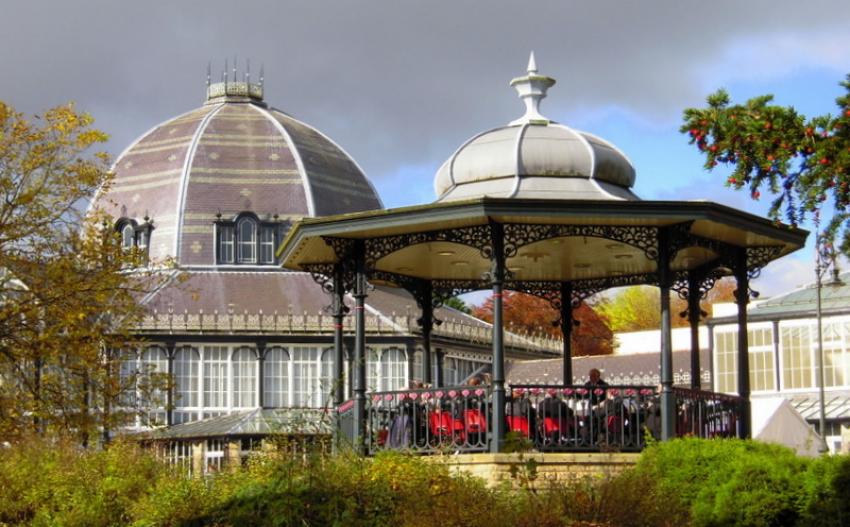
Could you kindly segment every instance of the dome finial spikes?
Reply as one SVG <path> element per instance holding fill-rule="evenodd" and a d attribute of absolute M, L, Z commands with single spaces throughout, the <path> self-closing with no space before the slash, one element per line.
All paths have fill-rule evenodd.
<path fill-rule="evenodd" d="M 527 72 L 531 75 L 536 74 L 538 71 L 534 52 L 533 49 L 530 53 L 529 61 L 528 63 Z"/>

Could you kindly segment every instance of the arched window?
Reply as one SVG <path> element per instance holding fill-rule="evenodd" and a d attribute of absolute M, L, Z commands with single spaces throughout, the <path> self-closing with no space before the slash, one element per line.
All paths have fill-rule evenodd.
<path fill-rule="evenodd" d="M 303 407 L 318 407 L 321 402 L 321 395 L 319 389 L 319 349 L 314 347 L 296 346 L 292 348 L 291 358 L 292 362 L 292 385 L 291 406 L 296 408 Z"/>
<path fill-rule="evenodd" d="M 290 366 L 289 353 L 285 348 L 279 347 L 272 347 L 267 350 L 264 366 L 264 391 L 263 400 L 265 406 L 275 408 L 286 407 L 290 405 L 290 382 L 289 384 L 290 374 L 289 370 Z"/>
<path fill-rule="evenodd" d="M 256 263 L 257 239 L 257 224 L 255 220 L 248 217 L 240 219 L 237 224 L 237 259 L 238 263 Z"/>
<path fill-rule="evenodd" d="M 366 387 L 367 391 L 380 391 L 382 388 L 380 380 L 381 367 L 379 355 L 377 351 L 371 348 L 367 348 L 366 353 L 366 359 L 367 385 Z"/>
<path fill-rule="evenodd" d="M 175 409 L 197 409 L 199 405 L 199 373 L 200 357 L 196 348 L 189 347 L 183 347 L 176 353 L 174 362 L 175 402 Z M 197 413 L 182 411 L 175 411 L 175 423 L 191 421 L 197 418 Z"/>
<path fill-rule="evenodd" d="M 229 350 L 227 346 L 204 346 L 203 367 L 204 376 L 203 391 L 204 395 L 203 402 L 205 409 L 211 408 L 222 409 L 228 406 L 227 396 L 228 388 L 227 384 L 228 376 Z"/>
<path fill-rule="evenodd" d="M 119 372 L 120 392 L 119 401 L 122 406 L 133 408 L 137 402 L 136 394 L 136 387 L 138 362 L 136 352 L 131 348 L 122 348 L 120 351 L 120 363 Z"/>
<path fill-rule="evenodd" d="M 320 390 L 322 395 L 321 400 L 322 406 L 325 406 L 329 401 L 333 400 L 333 393 L 335 389 L 333 366 L 333 356 L 334 352 L 333 348 L 326 348 L 322 355 L 321 362 Z"/>
<path fill-rule="evenodd" d="M 135 235 L 136 231 L 133 225 L 129 223 L 127 223 L 121 228 L 122 246 L 125 250 L 130 250 L 135 244 Z"/>
<path fill-rule="evenodd" d="M 232 406 L 239 408 L 249 408 L 256 407 L 256 393 L 257 363 L 256 356 L 252 348 L 243 347 L 235 351 L 232 358 L 233 370 L 233 401 Z"/>
<path fill-rule="evenodd" d="M 272 265 L 276 263 L 274 253 L 281 236 L 288 224 L 280 220 L 276 214 L 273 219 L 262 220 L 252 212 L 241 212 L 231 219 L 223 219 L 220 214 L 215 222 L 216 242 L 216 263 L 224 264 Z"/>
<path fill-rule="evenodd" d="M 167 401 L 165 386 L 167 382 L 168 368 L 168 362 L 166 350 L 159 346 L 150 346 L 142 352 L 139 362 L 139 378 L 137 383 L 139 396 L 142 406 L 150 410 L 147 414 L 148 418 L 148 424 L 164 424 L 166 420 L 165 409 Z"/>
<path fill-rule="evenodd" d="M 380 389 L 383 391 L 390 391 L 402 389 L 407 385 L 407 358 L 404 350 L 397 348 L 384 349 L 380 360 L 381 372 L 381 378 L 382 384 Z"/>

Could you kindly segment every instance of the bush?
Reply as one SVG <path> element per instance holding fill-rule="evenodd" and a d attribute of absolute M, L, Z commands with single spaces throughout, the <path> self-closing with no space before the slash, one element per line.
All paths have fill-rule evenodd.
<path fill-rule="evenodd" d="M 318 455 L 265 454 L 252 458 L 246 467 L 203 478 L 184 477 L 133 444 L 117 442 L 105 451 L 86 451 L 70 444 L 38 440 L 0 450 L 0 525 L 163 526 L 291 526 L 508 527 L 610 526 L 627 527 L 676 526 L 789 526 L 824 527 L 850 524 L 850 458 L 838 456 L 811 460 L 795 456 L 791 450 L 750 441 L 686 439 L 651 445 L 633 469 L 612 477 L 603 477 L 539 487 L 540 479 L 516 489 L 506 485 L 493 489 L 471 476 L 452 474 L 445 465 L 420 457 L 387 452 L 369 460 L 352 454 Z"/>
<path fill-rule="evenodd" d="M 789 448 L 754 441 L 681 439 L 652 445 L 644 452 L 631 477 L 638 478 L 655 503 L 664 505 L 666 516 L 676 524 L 711 527 L 718 526 L 783 526 L 804 525 L 841 526 L 848 517 L 848 499 L 850 495 L 850 461 L 845 457 L 822 458 L 815 460 L 799 457 Z"/>

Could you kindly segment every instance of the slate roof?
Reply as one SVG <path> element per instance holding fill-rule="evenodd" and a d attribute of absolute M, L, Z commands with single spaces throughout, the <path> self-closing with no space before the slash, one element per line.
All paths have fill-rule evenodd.
<path fill-rule="evenodd" d="M 300 218 L 378 209 L 383 206 L 375 190 L 355 162 L 334 142 L 310 126 L 281 111 L 268 107 L 259 99 L 215 97 L 200 108 L 164 122 L 144 134 L 118 157 L 113 168 L 115 177 L 108 192 L 99 194 L 94 203 L 116 218 L 132 219 L 141 225 L 148 216 L 154 224 L 149 251 L 154 260 L 173 255 L 181 265 L 211 265 L 215 263 L 214 223 L 218 217 L 231 219 L 241 212 L 250 211 L 262 219 L 296 220 Z"/>
<path fill-rule="evenodd" d="M 145 439 L 158 440 L 250 436 L 274 434 L 313 435 L 330 435 L 333 428 L 331 419 L 332 415 L 324 410 L 319 409 L 278 408 L 276 409 L 254 409 L 172 426 L 168 428 L 159 429 L 141 434 Z"/>
<path fill-rule="evenodd" d="M 572 362 L 573 375 L 572 384 L 582 384 L 587 381 L 590 368 L 598 368 L 602 373 L 602 378 L 612 384 L 636 384 L 657 385 L 660 381 L 660 356 L 656 353 L 641 353 L 635 354 L 575 357 Z M 524 361 L 511 361 L 507 366 L 506 376 L 508 384 L 562 384 L 562 358 Z M 690 351 L 673 351 L 674 383 L 678 385 L 690 385 Z M 710 389 L 711 385 L 710 380 L 711 376 L 709 350 L 703 348 L 700 353 L 701 381 L 704 389 Z"/>

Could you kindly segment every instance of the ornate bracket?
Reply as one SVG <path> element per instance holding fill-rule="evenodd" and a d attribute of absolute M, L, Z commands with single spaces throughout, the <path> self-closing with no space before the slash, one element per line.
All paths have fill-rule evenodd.
<path fill-rule="evenodd" d="M 747 270 L 748 278 L 751 280 L 759 277 L 764 266 L 778 256 L 782 250 L 783 246 L 759 246 L 757 247 L 748 247 L 746 250 Z"/>
<path fill-rule="evenodd" d="M 630 245 L 642 250 L 648 259 L 655 260 L 658 256 L 658 242 L 657 238 L 658 228 L 649 226 L 574 225 L 539 224 L 504 224 L 505 256 L 510 257 L 515 256 L 518 250 L 525 245 L 548 239 L 560 237 L 590 237 L 608 239 Z"/>
<path fill-rule="evenodd" d="M 423 243 L 444 241 L 470 246 L 478 249 L 482 257 L 489 259 L 493 252 L 489 225 L 475 226 L 417 233 L 403 234 L 370 239 L 366 239 L 366 258 L 367 266 L 371 267 L 382 258 L 406 247 Z"/>
<path fill-rule="evenodd" d="M 669 226 L 670 239 L 669 248 L 669 258 L 671 262 L 673 261 L 680 250 L 692 245 L 690 231 L 694 221 L 688 221 Z"/>

